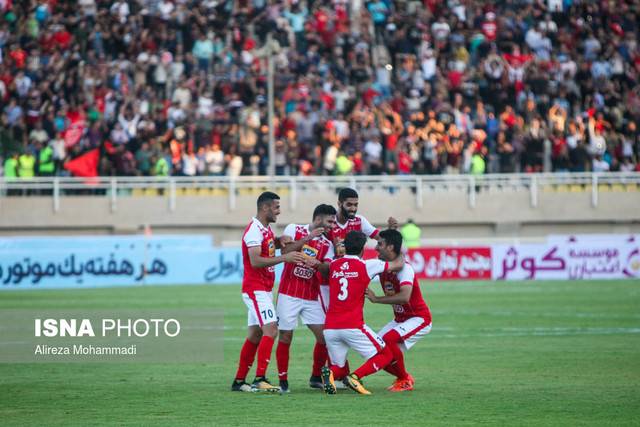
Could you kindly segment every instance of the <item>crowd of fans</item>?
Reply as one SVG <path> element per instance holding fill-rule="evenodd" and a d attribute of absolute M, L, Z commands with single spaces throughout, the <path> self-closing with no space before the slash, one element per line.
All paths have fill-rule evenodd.
<path fill-rule="evenodd" d="M 559 171 L 640 171 L 640 74 L 640 1 L 522 0 L 482 1 L 458 0 L 391 1 L 195 0 L 0 0 L 0 139 L 5 178 L 70 174 L 65 165 L 84 153 L 97 149 L 99 175 L 237 175 L 266 174 L 268 165 L 267 56 L 272 50 L 275 64 L 275 173 L 304 175 L 485 173 Z"/>

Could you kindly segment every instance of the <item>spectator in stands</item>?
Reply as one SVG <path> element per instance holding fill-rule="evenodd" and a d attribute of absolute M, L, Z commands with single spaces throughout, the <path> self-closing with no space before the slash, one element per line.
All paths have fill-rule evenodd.
<path fill-rule="evenodd" d="M 277 171 L 284 174 L 472 173 L 612 170 L 631 171 L 639 170 L 640 140 L 636 124 L 640 118 L 639 34 L 640 1 L 600 2 L 556 1 L 521 2 L 473 2 L 458 0 L 415 2 L 380 0 L 364 2 L 327 1 L 299 2 L 165 0 L 93 1 L 29 1 L 0 3 L 3 22 L 0 26 L 0 139 L 3 164 L 17 155 L 18 175 L 62 175 L 64 162 L 94 148 L 100 149 L 100 173 L 136 175 L 264 174 L 268 163 L 266 34 L 271 33 L 274 41 L 276 105 Z"/>

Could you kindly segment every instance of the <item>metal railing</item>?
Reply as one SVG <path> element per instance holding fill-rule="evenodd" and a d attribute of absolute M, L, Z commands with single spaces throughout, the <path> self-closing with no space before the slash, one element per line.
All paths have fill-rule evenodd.
<path fill-rule="evenodd" d="M 425 193 L 441 192 L 467 194 L 469 208 L 474 208 L 479 194 L 529 191 L 531 207 L 537 207 L 540 192 L 548 191 L 565 192 L 590 192 L 592 206 L 598 206 L 598 196 L 601 191 L 617 191 L 640 192 L 640 173 L 550 173 L 545 174 L 491 174 L 479 176 L 469 175 L 404 175 L 382 176 L 278 176 L 273 178 L 262 176 L 221 177 L 217 176 L 187 177 L 110 177 L 80 178 L 58 177 L 22 179 L 0 179 L 0 201 L 16 197 L 52 197 L 54 212 L 59 210 L 61 198 L 83 196 L 109 197 L 112 211 L 117 209 L 118 199 L 122 197 L 151 196 L 168 198 L 169 210 L 175 210 L 178 198 L 185 196 L 208 196 L 226 198 L 229 208 L 235 210 L 237 197 L 265 190 L 273 190 L 286 194 L 293 210 L 306 192 L 335 191 L 347 186 L 361 191 L 374 190 L 386 191 L 391 195 L 397 192 L 408 191 L 414 194 L 416 206 L 421 209 Z"/>

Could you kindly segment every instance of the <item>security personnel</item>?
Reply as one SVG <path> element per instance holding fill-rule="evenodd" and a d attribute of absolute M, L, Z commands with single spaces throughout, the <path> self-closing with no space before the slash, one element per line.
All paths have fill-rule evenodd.
<path fill-rule="evenodd" d="M 4 177 L 7 181 L 16 179 L 18 175 L 18 155 L 14 153 L 7 158 L 4 163 Z"/>
<path fill-rule="evenodd" d="M 408 219 L 408 222 L 402 227 L 400 231 L 404 242 L 407 248 L 415 248 L 420 246 L 421 242 L 421 229 L 414 223 L 412 219 Z"/>
<path fill-rule="evenodd" d="M 53 157 L 53 150 L 50 145 L 47 145 L 39 151 L 38 158 L 38 174 L 41 176 L 53 176 L 55 171 L 55 165 Z"/>
<path fill-rule="evenodd" d="M 157 176 L 168 176 L 170 171 L 169 164 L 165 158 L 161 156 L 156 159 L 154 167 L 154 175 Z"/>
<path fill-rule="evenodd" d="M 35 175 L 35 171 L 36 159 L 30 151 L 28 151 L 19 156 L 18 161 L 18 176 L 21 178 L 33 178 Z"/>

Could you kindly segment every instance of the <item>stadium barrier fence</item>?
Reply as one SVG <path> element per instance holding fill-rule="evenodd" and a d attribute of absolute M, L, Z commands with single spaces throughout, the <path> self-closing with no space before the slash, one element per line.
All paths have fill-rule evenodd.
<path fill-rule="evenodd" d="M 468 207 L 475 208 L 477 193 L 487 193 L 528 192 L 530 207 L 538 207 L 540 192 L 569 193 L 589 193 L 592 207 L 598 206 L 600 192 L 640 192 L 640 173 L 546 173 L 541 174 L 491 174 L 478 176 L 472 175 L 396 175 L 374 176 L 277 176 L 272 178 L 263 176 L 220 177 L 216 176 L 188 177 L 105 177 L 86 178 L 58 177 L 20 179 L 0 179 L 0 198 L 39 196 L 51 196 L 54 212 L 59 211 L 61 198 L 79 196 L 109 197 L 111 212 L 117 209 L 118 199 L 125 197 L 165 197 L 170 211 L 175 211 L 181 197 L 218 197 L 226 202 L 230 210 L 235 210 L 238 195 L 258 195 L 262 191 L 271 190 L 288 196 L 290 209 L 296 209 L 304 195 L 321 190 L 337 190 L 347 186 L 360 190 L 378 189 L 393 193 L 399 191 L 409 191 L 413 193 L 416 207 L 421 210 L 425 193 L 436 193 L 440 192 L 466 194 Z"/>

